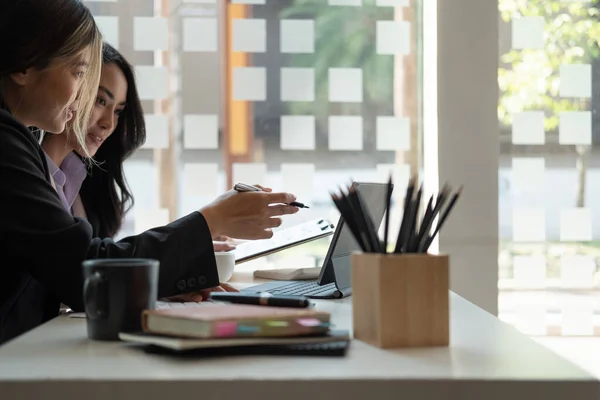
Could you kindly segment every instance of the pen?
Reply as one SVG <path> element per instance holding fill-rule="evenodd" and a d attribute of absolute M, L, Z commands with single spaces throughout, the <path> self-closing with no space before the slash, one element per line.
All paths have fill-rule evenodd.
<path fill-rule="evenodd" d="M 267 293 L 255 294 L 243 294 L 236 292 L 211 292 L 209 296 L 209 300 L 221 301 L 238 304 L 260 305 L 280 307 L 306 308 L 310 306 L 310 302 L 307 297 L 299 296 L 271 295 Z"/>
<path fill-rule="evenodd" d="M 241 183 L 237 183 L 234 187 L 234 191 L 235 190 L 239 192 L 259 192 L 263 190 L 259 188 L 258 187 Z M 294 206 L 300 208 L 310 208 L 304 204 L 300 202 L 294 201 L 295 202 L 287 203 L 287 205 Z"/>

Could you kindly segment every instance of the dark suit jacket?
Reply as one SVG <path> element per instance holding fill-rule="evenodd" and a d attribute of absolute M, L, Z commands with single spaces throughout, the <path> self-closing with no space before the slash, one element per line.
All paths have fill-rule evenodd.
<path fill-rule="evenodd" d="M 211 234 L 203 216 L 198 211 L 166 226 L 115 242 L 111 239 L 93 238 L 91 225 L 86 221 L 75 218 L 65 210 L 49 181 L 49 174 L 43 151 L 31 131 L 0 108 L 0 344 L 56 316 L 61 302 L 78 311 L 83 310 L 83 283 L 81 262 L 86 259 L 140 257 L 160 260 L 159 286 L 158 291 L 160 297 L 176 295 L 219 285 Z"/>

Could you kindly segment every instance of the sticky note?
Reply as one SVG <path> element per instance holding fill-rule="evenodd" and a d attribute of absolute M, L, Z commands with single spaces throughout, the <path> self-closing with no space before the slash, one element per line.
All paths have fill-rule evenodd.
<path fill-rule="evenodd" d="M 145 118 L 146 132 L 146 141 L 142 148 L 159 149 L 168 148 L 169 142 L 169 121 L 167 115 L 153 114 L 147 114 L 143 117 Z"/>
<path fill-rule="evenodd" d="M 329 116 L 329 130 L 328 134 L 329 144 L 329 150 L 359 151 L 363 149 L 363 118 L 359 116 Z"/>
<path fill-rule="evenodd" d="M 169 29 L 167 18 L 159 17 L 134 17 L 134 50 L 141 51 L 145 51 L 168 50 Z"/>
<path fill-rule="evenodd" d="M 512 144 L 533 145 L 540 145 L 545 143 L 544 113 L 541 111 L 533 111 L 529 112 L 514 113 L 512 116 Z"/>
<path fill-rule="evenodd" d="M 232 171 L 233 181 L 236 183 L 243 183 L 251 185 L 258 184 L 265 186 L 269 186 L 266 184 L 267 170 L 266 164 L 262 163 L 234 163 L 232 167 Z"/>
<path fill-rule="evenodd" d="M 218 23 L 216 18 L 183 18 L 183 50 L 190 52 L 216 52 L 218 49 Z"/>
<path fill-rule="evenodd" d="M 596 269 L 596 264 L 593 256 L 585 255 L 564 255 L 561 257 L 560 272 L 561 287 L 566 288 L 591 289 L 594 284 L 594 276 Z"/>
<path fill-rule="evenodd" d="M 547 264 L 545 256 L 515 256 L 513 259 L 513 273 L 515 285 L 520 288 L 525 289 L 542 288 L 546 287 L 547 268 Z"/>
<path fill-rule="evenodd" d="M 315 86 L 314 69 L 310 68 L 282 68 L 280 82 L 281 80 L 281 101 L 314 101 L 315 97 Z"/>
<path fill-rule="evenodd" d="M 378 54 L 385 55 L 393 55 L 400 54 L 405 55 L 410 54 L 410 23 L 403 21 L 387 21 L 381 20 L 376 22 L 376 50 Z"/>
<path fill-rule="evenodd" d="M 262 67 L 235 67 L 233 70 L 233 99 L 241 101 L 266 101 L 266 70 Z"/>
<path fill-rule="evenodd" d="M 168 209 L 148 209 L 144 210 L 135 210 L 135 230 L 136 234 L 138 234 L 148 230 L 166 225 L 169 223 L 169 213 Z"/>
<path fill-rule="evenodd" d="M 514 157 L 512 160 L 512 184 L 515 192 L 538 192 L 544 188 L 545 178 L 545 159 L 542 157 Z"/>
<path fill-rule="evenodd" d="M 233 321 L 221 321 L 223 322 L 218 322 L 214 324 L 215 332 L 215 336 L 222 337 L 228 337 L 235 336 L 237 332 L 237 322 Z"/>
<path fill-rule="evenodd" d="M 184 147 L 187 149 L 217 149 L 219 144 L 218 123 L 218 115 L 195 115 L 189 114 L 184 116 L 183 120 L 184 124 Z"/>
<path fill-rule="evenodd" d="M 538 336 L 547 335 L 547 311 L 544 304 L 535 304 L 531 305 L 527 304 L 520 304 L 515 311 L 515 325 L 518 330 L 527 335 Z"/>
<path fill-rule="evenodd" d="M 590 111 L 573 111 L 571 112 L 563 112 L 559 113 L 559 144 L 564 145 L 590 145 L 592 138 L 592 116 Z"/>
<path fill-rule="evenodd" d="M 362 2 L 362 0 L 328 0 L 328 4 L 330 5 L 339 6 L 361 6 Z"/>
<path fill-rule="evenodd" d="M 562 321 L 561 325 L 562 331 L 562 335 L 568 336 L 572 335 L 577 336 L 584 336 L 593 335 L 594 331 L 594 302 L 589 298 L 579 296 L 577 297 L 568 297 L 561 300 L 562 312 Z"/>
<path fill-rule="evenodd" d="M 409 6 L 409 0 L 377 0 L 376 5 L 379 6 L 402 7 L 406 7 Z"/>
<path fill-rule="evenodd" d="M 282 150 L 315 150 L 315 136 L 316 124 L 314 116 L 281 116 L 281 143 L 280 145 Z"/>
<path fill-rule="evenodd" d="M 410 150 L 410 119 L 405 117 L 379 116 L 376 120 L 376 146 L 377 150 L 386 151 L 406 151 Z"/>
<path fill-rule="evenodd" d="M 591 214 L 591 210 L 588 208 L 572 208 L 568 209 L 562 209 L 560 215 L 560 241 L 591 241 L 592 237 Z"/>
<path fill-rule="evenodd" d="M 168 72 L 166 67 L 142 66 L 136 66 L 135 69 L 138 93 L 141 100 L 160 100 L 168 97 Z"/>
<path fill-rule="evenodd" d="M 590 64 L 562 64 L 560 67 L 560 87 L 559 94 L 562 97 L 577 98 L 588 98 L 592 96 L 592 70 Z"/>
<path fill-rule="evenodd" d="M 517 49 L 544 49 L 544 39 L 545 21 L 543 17 L 534 16 L 532 17 L 528 17 L 512 18 L 512 48 Z"/>
<path fill-rule="evenodd" d="M 513 211 L 513 240 L 516 242 L 541 242 L 545 241 L 546 235 L 546 231 L 545 210 L 541 209 L 527 208 L 515 208 Z"/>
<path fill-rule="evenodd" d="M 280 20 L 280 53 L 314 53 L 315 39 L 315 24 L 314 20 Z"/>
<path fill-rule="evenodd" d="M 306 199 L 301 201 L 307 201 L 309 197 L 312 197 L 315 192 L 315 165 L 311 163 L 285 163 L 280 165 L 283 184 L 283 190 L 294 194 L 299 198 Z"/>
<path fill-rule="evenodd" d="M 232 49 L 236 52 L 242 52 L 261 53 L 266 51 L 266 20 L 262 19 L 233 19 L 232 24 Z"/>
<path fill-rule="evenodd" d="M 114 48 L 119 49 L 119 18 L 112 16 L 93 16 L 99 29 L 103 36 L 103 41 L 113 46 Z"/>
<path fill-rule="evenodd" d="M 333 102 L 362 102 L 363 98 L 363 94 L 362 69 L 350 68 L 329 68 L 329 100 Z"/>
<path fill-rule="evenodd" d="M 204 196 L 209 197 L 216 197 L 218 194 L 218 164 L 212 163 L 185 163 L 183 172 L 184 178 L 184 196 L 195 196 L 200 197 Z"/>

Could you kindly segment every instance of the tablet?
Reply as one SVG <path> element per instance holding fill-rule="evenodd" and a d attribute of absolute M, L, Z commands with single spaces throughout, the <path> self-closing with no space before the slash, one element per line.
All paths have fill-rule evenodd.
<path fill-rule="evenodd" d="M 273 237 L 266 239 L 247 241 L 237 244 L 236 250 L 231 251 L 235 254 L 236 264 L 240 264 L 257 258 L 278 252 L 301 244 L 332 235 L 334 232 L 334 226 L 328 219 L 316 219 L 286 228 L 274 231 Z"/>

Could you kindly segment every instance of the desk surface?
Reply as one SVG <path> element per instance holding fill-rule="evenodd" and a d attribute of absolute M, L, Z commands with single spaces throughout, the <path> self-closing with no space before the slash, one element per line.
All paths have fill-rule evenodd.
<path fill-rule="evenodd" d="M 226 399 L 283 398 L 287 399 L 338 398 L 367 398 L 376 394 L 378 398 L 398 398 L 400 394 L 410 399 L 479 399 L 494 400 L 543 398 L 547 400 L 570 398 L 596 400 L 600 399 L 600 383 L 592 376 L 456 294 L 451 293 L 451 344 L 449 348 L 397 350 L 382 350 L 354 340 L 346 358 L 267 356 L 247 356 L 189 360 L 174 359 L 156 355 L 146 355 L 138 349 L 119 342 L 108 343 L 87 341 L 85 319 L 59 317 L 0 348 L 0 392 L 3 398 L 17 399 L 43 395 L 45 399 L 71 399 L 74 391 L 78 398 L 145 399 L 185 398 Z M 318 301 L 317 308 L 332 312 L 333 323 L 340 328 L 351 328 L 351 297 L 343 300 Z"/>

